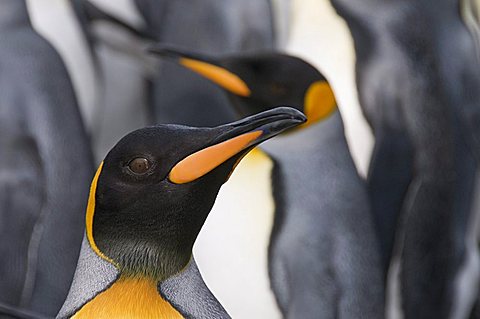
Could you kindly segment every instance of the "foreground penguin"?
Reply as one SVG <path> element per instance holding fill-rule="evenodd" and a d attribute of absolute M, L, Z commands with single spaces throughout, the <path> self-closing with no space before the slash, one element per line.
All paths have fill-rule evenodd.
<path fill-rule="evenodd" d="M 229 93 L 232 103 L 240 114 L 248 115 L 265 109 L 264 105 L 274 105 L 280 101 L 296 107 L 307 115 L 308 123 L 265 144 L 263 148 L 274 160 L 272 180 L 273 193 L 276 207 L 269 249 L 269 273 L 272 287 L 278 304 L 284 316 L 290 318 L 384 318 L 383 285 L 377 246 L 364 184 L 358 175 L 345 140 L 342 121 L 331 89 L 325 78 L 312 66 L 295 57 L 273 53 L 226 57 L 217 59 L 185 53 L 165 48 L 159 47 L 152 51 L 178 59 L 178 63 L 204 76 L 225 89 Z"/>
<path fill-rule="evenodd" d="M 62 60 L 50 44 L 32 29 L 25 2 L 21 0 L 0 0 L 0 202 L 0 317 L 15 315 L 8 310 L 13 308 L 17 314 L 28 313 L 33 317 L 54 316 L 59 310 L 67 295 L 74 273 L 84 230 L 83 214 L 88 193 L 88 183 L 94 172 L 91 154 L 70 80 Z"/>
<path fill-rule="evenodd" d="M 226 318 L 227 314 L 205 285 L 192 257 L 193 244 L 214 202 L 218 192 L 243 156 L 255 146 L 289 128 L 305 122 L 305 117 L 299 112 L 291 108 L 276 108 L 236 122 L 212 128 L 196 128 L 172 125 L 163 125 L 136 130 L 125 137 L 108 153 L 93 179 L 86 215 L 86 232 L 76 273 L 69 295 L 57 318 L 69 318 Z"/>

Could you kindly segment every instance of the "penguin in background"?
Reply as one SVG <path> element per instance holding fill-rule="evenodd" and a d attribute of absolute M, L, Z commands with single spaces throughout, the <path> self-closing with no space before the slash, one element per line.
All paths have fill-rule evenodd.
<path fill-rule="evenodd" d="M 88 44 L 91 58 L 95 66 L 98 85 L 97 105 L 92 112 L 94 116 L 90 119 L 89 124 L 95 157 L 100 161 L 103 156 L 117 140 L 128 132 L 153 123 L 149 110 L 148 90 L 155 68 L 144 59 L 143 49 L 152 39 L 144 29 L 140 15 L 133 6 L 127 16 L 121 16 L 110 12 L 111 8 L 105 8 L 100 1 L 93 2 L 86 0 L 69 0 L 83 32 L 83 36 Z"/>
<path fill-rule="evenodd" d="M 96 118 L 95 113 L 98 103 L 99 85 L 96 72 L 97 72 L 96 66 L 92 59 L 87 41 L 82 34 L 81 25 L 76 17 L 70 0 L 60 0 L 56 1 L 46 0 L 26 0 L 28 10 L 33 29 L 50 43 L 55 49 L 61 57 L 69 74 L 78 102 L 80 113 L 82 116 L 87 133 L 90 133 L 92 121 Z"/>
<path fill-rule="evenodd" d="M 177 0 L 134 0 L 135 4 L 144 18 L 146 25 L 146 30 L 155 38 L 156 42 L 181 46 L 190 49 L 194 49 L 207 54 L 241 52 L 259 50 L 272 50 L 275 46 L 275 40 L 273 16 L 270 0 L 228 0 L 219 2 L 215 0 L 197 0 L 193 1 Z M 229 102 L 218 88 L 176 65 L 169 63 L 161 63 L 150 87 L 150 105 L 156 123 L 174 123 L 198 126 L 214 126 L 236 118 L 233 111 L 223 106 Z"/>
<path fill-rule="evenodd" d="M 32 317 L 53 316 L 57 313 L 66 297 L 74 274 L 84 230 L 83 221 L 84 202 L 88 195 L 88 187 L 84 186 L 93 175 L 92 157 L 71 82 L 61 58 L 49 43 L 35 32 L 31 26 L 25 0 L 0 0 L 0 111 L 0 252 L 2 257 L 0 261 L 0 316 L 17 316 Z"/>
<path fill-rule="evenodd" d="M 154 53 L 173 59 L 180 65 L 205 77 L 225 90 L 237 112 L 243 116 L 267 109 L 279 102 L 291 105 L 305 113 L 308 119 L 307 123 L 263 145 L 263 149 L 273 159 L 272 183 L 275 211 L 268 252 L 270 283 L 278 305 L 285 318 L 384 318 L 384 293 L 378 248 L 364 182 L 358 175 L 346 143 L 341 116 L 337 108 L 334 94 L 327 81 L 315 68 L 299 58 L 277 53 L 262 53 L 212 57 L 159 46 L 150 50 Z"/>
<path fill-rule="evenodd" d="M 142 47 L 139 38 L 145 36 L 140 24 L 142 18 L 135 19 L 136 8 L 123 9 L 129 1 L 115 1 L 113 9 L 107 6 L 109 1 L 66 0 L 53 1 L 47 0 L 28 0 L 27 3 L 34 28 L 50 42 L 58 51 L 65 63 L 73 81 L 74 89 L 77 94 L 81 113 L 93 147 L 95 157 L 100 160 L 103 156 L 119 138 L 130 131 L 147 125 L 148 119 L 146 97 L 146 82 L 149 76 L 147 69 L 135 54 L 129 51 L 132 47 Z"/>
<path fill-rule="evenodd" d="M 305 118 L 298 110 L 282 107 L 260 113 L 242 120 L 212 128 L 198 128 L 175 125 L 159 125 L 134 131 L 119 141 L 107 155 L 95 174 L 92 184 L 86 214 L 86 232 L 74 280 L 66 301 L 57 318 L 228 318 L 229 316 L 204 283 L 192 257 L 193 244 L 213 205 L 218 192 L 244 155 L 260 143 L 288 129 L 305 122 Z"/>
<path fill-rule="evenodd" d="M 478 193 L 476 177 L 478 162 L 478 117 L 480 109 L 480 97 L 477 89 L 480 85 L 480 76 L 474 41 L 460 14 L 460 1 L 364 1 L 356 3 L 340 0 L 331 0 L 339 15 L 345 19 L 352 33 L 357 57 L 356 73 L 360 104 L 375 134 L 376 143 L 369 174 L 369 190 L 381 243 L 386 274 L 391 260 L 394 243 L 400 262 L 401 305 L 405 318 L 465 318 L 468 314 L 478 289 L 479 261 L 473 225 L 478 214 L 473 207 L 474 194 Z"/>

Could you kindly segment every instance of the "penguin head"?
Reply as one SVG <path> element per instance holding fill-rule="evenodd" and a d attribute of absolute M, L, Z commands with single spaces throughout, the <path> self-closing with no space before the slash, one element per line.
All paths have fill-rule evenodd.
<path fill-rule="evenodd" d="M 205 220 L 213 205 L 218 192 L 242 157 L 255 146 L 287 129 L 303 123 L 306 118 L 295 109 L 283 107 L 271 110 L 228 124 L 213 128 L 197 128 L 173 125 L 162 125 L 140 129 L 129 134 L 120 140 L 107 155 L 97 171 L 92 184 L 86 217 L 87 238 L 93 250 L 101 257 L 115 265 L 122 274 L 133 276 L 140 275 L 162 280 L 178 272 L 187 265 L 190 259 L 194 242 Z"/>
<path fill-rule="evenodd" d="M 312 124 L 326 118 L 334 112 L 337 108 L 334 94 L 327 80 L 318 70 L 304 60 L 293 56 L 277 53 L 256 53 L 252 55 L 229 56 L 217 58 L 157 45 L 149 51 L 155 54 L 172 58 L 179 64 L 197 73 L 222 87 L 229 95 L 238 113 L 242 116 L 246 116 L 284 104 L 292 106 L 306 115 L 308 120 L 306 125 Z"/>

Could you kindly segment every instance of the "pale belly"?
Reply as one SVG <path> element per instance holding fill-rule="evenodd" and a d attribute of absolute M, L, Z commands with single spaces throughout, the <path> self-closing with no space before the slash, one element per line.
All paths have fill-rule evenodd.
<path fill-rule="evenodd" d="M 223 186 L 212 210 L 195 244 L 194 255 L 204 280 L 217 298 L 233 318 L 282 318 L 270 287 L 267 252 L 273 220 L 274 208 L 270 181 L 272 162 L 265 154 L 254 151 L 242 160 L 227 183 Z"/>
<path fill-rule="evenodd" d="M 121 278 L 109 288 L 98 295 L 79 310 L 72 318 L 77 319 L 154 319 L 172 319 L 183 318 L 183 316 L 161 297 L 157 290 L 157 285 L 155 281 L 145 278 Z"/>

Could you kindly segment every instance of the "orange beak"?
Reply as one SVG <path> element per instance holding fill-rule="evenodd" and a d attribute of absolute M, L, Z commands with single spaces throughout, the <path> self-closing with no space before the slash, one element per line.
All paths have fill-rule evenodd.
<path fill-rule="evenodd" d="M 279 134 L 288 129 L 292 128 L 305 122 L 306 118 L 302 113 L 292 108 L 280 107 L 257 114 L 239 121 L 222 126 L 222 134 L 210 145 L 189 155 L 177 163 L 171 170 L 169 174 L 169 180 L 174 183 L 179 184 L 191 182 L 207 174 L 226 161 L 238 155 L 242 156 L 249 152 L 253 147 Z"/>

